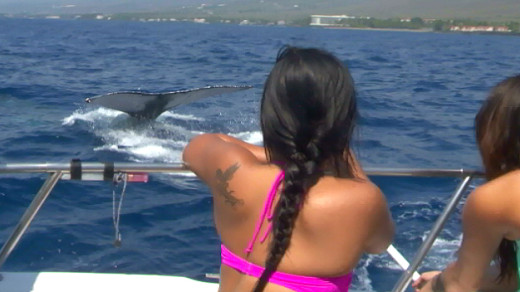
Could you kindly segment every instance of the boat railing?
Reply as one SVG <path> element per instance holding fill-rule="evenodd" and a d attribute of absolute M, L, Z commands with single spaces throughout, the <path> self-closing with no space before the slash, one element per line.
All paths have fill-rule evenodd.
<path fill-rule="evenodd" d="M 180 163 L 169 164 L 159 163 L 142 163 L 112 162 L 108 163 L 94 162 L 82 162 L 78 160 L 73 160 L 69 163 L 16 163 L 0 164 L 0 174 L 11 173 L 48 173 L 47 178 L 25 211 L 11 234 L 0 250 L 0 270 L 8 257 L 16 246 L 38 212 L 59 180 L 106 180 L 113 181 L 116 176 L 124 175 L 128 181 L 147 181 L 147 173 L 186 173 L 190 171 Z M 419 248 L 411 263 L 407 262 L 397 250 L 391 245 L 388 250 L 393 259 L 405 270 L 391 292 L 401 292 L 406 290 L 419 266 L 429 251 L 448 218 L 459 202 L 472 179 L 483 177 L 483 173 L 475 170 L 457 169 L 412 169 L 384 168 L 364 168 L 365 172 L 370 176 L 456 177 L 462 179 L 425 239 Z"/>

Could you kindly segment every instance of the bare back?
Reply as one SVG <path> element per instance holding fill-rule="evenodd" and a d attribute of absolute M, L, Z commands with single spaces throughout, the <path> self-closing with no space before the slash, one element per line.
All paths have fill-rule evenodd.
<path fill-rule="evenodd" d="M 378 188 L 369 181 L 358 166 L 357 178 L 351 179 L 322 176 L 306 195 L 291 236 L 290 246 L 282 258 L 277 271 L 304 276 L 323 277 L 334 277 L 344 275 L 352 271 L 364 252 L 377 253 L 384 251 L 393 237 L 393 224 L 384 197 Z M 188 167 L 211 188 L 214 204 L 214 221 L 223 244 L 236 255 L 256 265 L 264 266 L 271 239 L 270 234 L 263 243 L 257 240 L 250 254 L 246 256 L 245 249 L 253 235 L 258 219 L 274 180 L 281 170 L 277 165 L 267 163 L 263 157 L 263 148 L 251 145 L 217 134 L 206 134 L 194 138 L 185 149 L 183 157 Z M 222 265 L 220 291 L 248 291 L 254 287 L 258 279 L 240 273 L 226 265 Z M 289 291 L 288 289 L 274 284 L 268 283 L 264 291 Z M 259 234 L 265 234 L 269 222 L 264 221 Z M 277 204 L 280 187 L 272 205 Z"/>
<path fill-rule="evenodd" d="M 298 275 L 320 277 L 335 277 L 351 272 L 364 252 L 381 252 L 388 246 L 393 234 L 393 227 L 384 197 L 378 188 L 369 181 L 364 174 L 358 172 L 359 177 L 354 179 L 337 178 L 330 176 L 323 176 L 309 191 L 295 223 L 289 247 L 278 267 L 278 271 Z M 260 161 L 250 154 L 231 145 L 236 151 L 230 151 L 228 155 L 222 156 L 210 166 L 208 161 L 199 157 L 195 160 L 188 159 L 190 166 L 209 186 L 213 195 L 215 225 L 224 245 L 235 254 L 259 266 L 263 266 L 267 256 L 270 236 L 262 243 L 257 240 L 251 253 L 247 255 L 244 251 L 252 237 L 266 198 L 275 178 L 282 171 L 278 166 Z M 221 291 L 247 291 L 253 288 L 258 279 L 253 277 L 241 274 L 229 267 L 221 265 Z M 288 291 L 287 289 L 273 284 L 268 284 L 265 291 Z M 265 219 L 259 234 L 264 234 L 269 223 Z M 199 171 L 196 164 L 199 159 L 203 170 Z M 278 197 L 276 195 L 273 205 L 277 203 Z"/>

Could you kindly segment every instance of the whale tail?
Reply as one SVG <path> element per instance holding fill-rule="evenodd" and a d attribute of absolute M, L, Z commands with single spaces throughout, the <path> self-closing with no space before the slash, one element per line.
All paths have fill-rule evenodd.
<path fill-rule="evenodd" d="M 138 119 L 151 120 L 156 118 L 165 111 L 175 107 L 193 102 L 206 97 L 230 93 L 252 88 L 252 86 L 211 86 L 201 88 L 162 93 L 149 93 L 133 91 L 123 92 L 117 92 L 86 98 L 85 102 L 98 105 L 112 109 L 122 111 Z"/>

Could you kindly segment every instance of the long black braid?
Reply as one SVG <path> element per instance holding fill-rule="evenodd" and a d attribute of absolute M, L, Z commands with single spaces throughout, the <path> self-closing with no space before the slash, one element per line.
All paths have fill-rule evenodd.
<path fill-rule="evenodd" d="M 344 177 L 354 177 L 350 161 L 349 144 L 357 114 L 354 88 L 352 79 L 348 71 L 338 59 L 326 52 L 316 49 L 303 49 L 288 47 L 280 51 L 276 63 L 265 84 L 261 110 L 261 123 L 265 146 L 269 160 L 282 162 L 285 173 L 284 185 L 274 211 L 272 235 L 264 271 L 259 279 L 254 291 L 263 291 L 270 277 L 276 270 L 282 258 L 289 247 L 296 220 L 309 190 L 324 174 L 325 164 L 335 168 L 334 175 Z"/>

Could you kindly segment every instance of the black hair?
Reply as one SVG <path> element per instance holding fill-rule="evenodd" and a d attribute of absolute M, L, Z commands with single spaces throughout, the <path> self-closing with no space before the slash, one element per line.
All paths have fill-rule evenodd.
<path fill-rule="evenodd" d="M 261 105 L 261 125 L 264 144 L 269 161 L 279 163 L 285 172 L 284 185 L 274 211 L 272 238 L 265 264 L 265 270 L 259 279 L 254 291 L 263 291 L 269 278 L 277 268 L 283 256 L 289 247 L 296 219 L 303 204 L 306 194 L 325 172 L 332 171 L 336 177 L 354 177 L 350 147 L 350 143 L 357 115 L 356 97 L 353 80 L 346 66 L 331 54 L 321 49 L 286 47 L 279 52 L 275 65 L 265 83 Z"/>
<path fill-rule="evenodd" d="M 489 96 L 482 106 L 475 118 L 475 126 L 476 136 L 485 170 L 486 177 L 489 181 L 520 167 L 520 75 L 516 75 L 508 78 L 497 84 L 492 90 Z M 518 247 L 514 241 L 503 239 L 501 242 L 497 251 L 497 257 L 500 268 L 500 272 L 497 280 L 500 281 L 507 277 L 508 278 L 517 274 L 517 264 L 516 251 Z"/>

